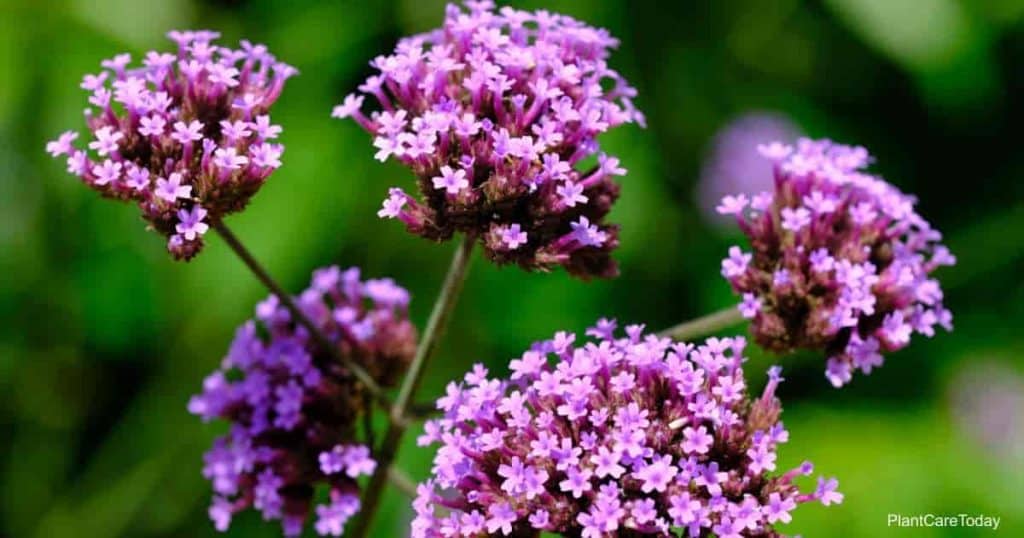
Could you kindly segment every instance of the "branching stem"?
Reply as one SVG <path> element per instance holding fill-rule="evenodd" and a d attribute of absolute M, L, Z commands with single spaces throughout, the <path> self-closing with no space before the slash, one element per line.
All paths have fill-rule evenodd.
<path fill-rule="evenodd" d="M 419 343 L 416 353 L 400 388 L 398 396 L 391 408 L 388 430 L 375 456 L 377 467 L 364 491 L 359 516 L 354 525 L 351 536 L 358 538 L 366 537 L 378 507 L 403 435 L 409 424 L 407 414 L 422 380 L 427 365 L 445 328 L 462 289 L 475 239 L 472 235 L 467 235 L 456 251 Z"/>
<path fill-rule="evenodd" d="M 711 334 L 723 329 L 737 324 L 743 321 L 743 317 L 735 305 L 708 315 L 681 323 L 659 333 L 660 336 L 670 337 L 675 340 L 690 340 Z"/>

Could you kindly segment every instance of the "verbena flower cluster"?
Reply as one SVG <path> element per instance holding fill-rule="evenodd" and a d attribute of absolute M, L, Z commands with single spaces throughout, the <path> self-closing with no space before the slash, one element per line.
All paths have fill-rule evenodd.
<path fill-rule="evenodd" d="M 168 239 L 167 248 L 176 259 L 191 259 L 201 248 L 210 223 L 229 213 L 241 210 L 273 171 L 281 165 L 282 145 L 273 142 L 282 130 L 271 122 L 267 112 L 280 95 L 286 80 L 297 70 L 274 59 L 265 46 L 242 41 L 238 50 L 213 44 L 219 34 L 209 31 L 172 31 L 167 35 L 179 45 L 176 53 L 147 52 L 140 67 L 129 67 L 130 54 L 121 54 L 102 62 L 103 72 L 86 75 L 80 86 L 90 94 L 85 115 L 92 137 L 85 150 L 72 145 L 79 134 L 69 130 L 46 146 L 53 157 L 67 156 L 67 170 L 105 197 L 136 202 L 150 226 Z"/>
<path fill-rule="evenodd" d="M 331 359 L 272 296 L 257 306 L 256 317 L 240 327 L 220 369 L 205 379 L 203 392 L 189 402 L 189 411 L 205 420 L 221 418 L 231 422 L 230 432 L 217 439 L 205 458 L 204 475 L 211 481 L 215 495 L 208 513 L 219 531 L 227 530 L 233 514 L 249 507 L 259 510 L 265 519 L 280 519 L 286 536 L 299 536 L 310 512 L 318 484 L 327 485 L 329 501 L 316 507 L 315 530 L 322 535 L 341 536 L 345 523 L 360 507 L 356 477 L 372 473 L 375 467 L 369 448 L 357 440 L 358 418 L 365 411 L 366 392 L 344 367 Z M 411 360 L 416 348 L 416 330 L 407 318 L 408 293 L 389 279 L 361 281 L 359 270 L 331 267 L 315 271 L 311 286 L 297 299 L 301 309 L 338 347 L 340 353 L 358 362 L 383 386 L 392 385 Z"/>
<path fill-rule="evenodd" d="M 837 387 L 849 382 L 855 369 L 867 373 L 884 362 L 882 353 L 906 347 L 913 332 L 933 336 L 936 324 L 951 330 L 952 316 L 944 306 L 942 288 L 930 275 L 938 266 L 955 264 L 955 258 L 939 243 L 942 235 L 914 211 L 915 200 L 878 177 L 863 171 L 871 159 L 865 148 L 846 146 L 826 140 L 801 139 L 795 147 L 777 143 L 759 146 L 763 156 L 774 163 L 774 191 L 724 197 L 718 212 L 733 215 L 751 243 L 751 253 L 734 246 L 722 263 L 722 274 L 743 298 L 739 307 L 744 317 L 752 318 L 752 332 L 758 344 L 777 352 L 804 349 L 824 352 L 828 356 L 826 377 Z"/>
<path fill-rule="evenodd" d="M 492 2 L 467 2 L 468 12 L 449 4 L 443 28 L 401 40 L 393 54 L 375 58 L 371 64 L 379 71 L 332 111 L 335 118 L 351 117 L 373 136 L 379 161 L 393 157 L 415 172 L 421 200 L 393 187 L 378 216 L 402 220 L 408 230 L 431 240 L 447 240 L 457 231 L 477 236 L 488 257 L 498 264 L 514 263 L 529 270 L 562 266 L 579 277 L 610 277 L 618 273 L 610 253 L 617 245 L 617 226 L 602 223 L 620 191 L 612 177 L 626 174 L 617 158 L 601 153 L 596 136 L 616 126 L 644 120 L 631 101 L 636 92 L 605 61 L 618 42 L 604 30 L 592 28 L 567 16 L 541 11 L 532 13 L 505 7 L 495 13 Z M 375 99 L 381 109 L 366 116 L 361 111 L 365 96 Z"/>
<path fill-rule="evenodd" d="M 835 480 L 820 478 L 815 492 L 801 494 L 793 479 L 813 472 L 810 464 L 776 475 L 776 448 L 789 438 L 779 418 L 781 407 L 774 393 L 780 380 L 778 367 L 771 369 L 767 386 L 759 399 L 748 398 L 742 370 L 744 338 L 712 338 L 697 346 L 642 333 L 642 326 L 626 327 L 626 337 L 614 337 L 615 323 L 603 320 L 586 332 L 596 340 L 575 346 L 575 335 L 561 332 L 512 361 L 510 379 L 490 378 L 479 364 L 465 376 L 465 384 L 452 383 L 437 404 L 444 417 L 428 422 L 420 444 L 442 442 L 432 466 L 434 477 L 421 486 L 414 504 L 413 537 L 535 536 L 542 531 L 587 538 L 644 535 L 734 538 L 750 536 L 779 536 L 773 526 L 791 521 L 790 512 L 800 503 L 817 500 L 826 505 L 842 502 Z"/>

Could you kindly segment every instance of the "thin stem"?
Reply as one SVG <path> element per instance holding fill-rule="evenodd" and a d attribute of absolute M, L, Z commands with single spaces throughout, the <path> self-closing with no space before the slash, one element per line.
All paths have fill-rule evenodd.
<path fill-rule="evenodd" d="M 401 421 L 409 423 L 426 420 L 442 414 L 437 408 L 435 402 L 420 402 L 418 403 L 410 403 L 407 407 L 406 412 Z M 388 414 L 388 419 L 393 419 L 390 415 L 391 409 L 391 403 L 385 398 L 376 399 L 376 406 Z"/>
<path fill-rule="evenodd" d="M 341 354 L 336 346 L 332 344 L 330 340 L 298 307 L 292 298 L 267 272 L 244 246 L 231 230 L 222 221 L 216 220 L 211 223 L 215 230 L 268 290 L 276 296 L 280 302 L 289 312 L 295 321 L 306 329 L 319 346 L 327 352 L 333 359 L 341 364 L 351 372 L 356 378 L 375 398 L 385 399 L 386 395 L 370 374 L 358 364 Z"/>
<path fill-rule="evenodd" d="M 743 317 L 735 305 L 708 315 L 678 324 L 668 329 L 661 331 L 659 335 L 678 340 L 688 340 L 714 333 L 720 330 L 737 324 L 743 321 Z"/>
<path fill-rule="evenodd" d="M 388 481 L 408 496 L 414 498 L 417 496 L 417 483 L 402 471 L 393 466 L 388 469 Z"/>
<path fill-rule="evenodd" d="M 415 394 L 422 379 L 426 364 L 433 354 L 463 287 L 472 249 L 476 238 L 468 234 L 456 251 L 417 348 L 416 353 L 402 384 L 392 409 L 392 418 L 403 417 Z"/>
<path fill-rule="evenodd" d="M 462 289 L 475 237 L 468 234 L 456 251 L 419 343 L 413 360 L 400 388 L 398 396 L 391 409 L 390 423 L 382 443 L 376 455 L 377 467 L 364 492 L 361 504 L 360 515 L 354 525 L 351 536 L 362 538 L 368 535 L 369 529 L 380 502 L 384 487 L 403 435 L 409 423 L 405 415 L 420 385 L 427 364 L 434 351 Z"/>
<path fill-rule="evenodd" d="M 363 414 L 363 427 L 365 435 L 366 446 L 371 447 L 375 446 L 375 436 L 373 428 L 373 396 L 368 393 L 364 393 L 363 398 L 363 403 L 365 412 Z"/>

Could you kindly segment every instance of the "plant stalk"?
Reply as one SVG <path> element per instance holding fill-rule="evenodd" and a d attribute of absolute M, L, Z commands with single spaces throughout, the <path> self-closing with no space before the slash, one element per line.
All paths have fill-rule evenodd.
<path fill-rule="evenodd" d="M 403 435 L 409 424 L 406 414 L 420 385 L 428 362 L 434 352 L 462 289 L 475 239 L 473 235 L 467 235 L 456 251 L 419 343 L 413 360 L 399 390 L 398 396 L 391 408 L 389 425 L 383 441 L 376 455 L 377 467 L 364 491 L 359 516 L 350 535 L 356 538 L 363 538 L 367 536 L 375 514 L 377 510 Z"/>
<path fill-rule="evenodd" d="M 408 496 L 412 498 L 415 498 L 417 494 L 417 483 L 402 471 L 393 466 L 388 470 L 388 481 L 394 486 Z"/>
<path fill-rule="evenodd" d="M 734 305 L 705 316 L 684 322 L 662 331 L 658 335 L 678 340 L 689 340 L 708 335 L 737 324 L 744 320 L 737 307 Z"/>
<path fill-rule="evenodd" d="M 319 346 L 327 352 L 331 358 L 341 364 L 350 371 L 353 375 L 375 398 L 386 400 L 386 396 L 381 388 L 374 379 L 363 367 L 341 354 L 338 349 L 322 331 L 298 308 L 293 299 L 269 274 L 259 263 L 231 230 L 220 220 L 211 222 L 213 228 L 269 291 L 274 294 L 291 315 L 293 320 L 306 329 Z"/>

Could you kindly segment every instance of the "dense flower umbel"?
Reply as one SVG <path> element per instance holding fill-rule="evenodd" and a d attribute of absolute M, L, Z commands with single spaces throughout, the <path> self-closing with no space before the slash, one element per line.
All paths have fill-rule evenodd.
<path fill-rule="evenodd" d="M 202 247 L 208 224 L 242 208 L 279 165 L 284 146 L 274 143 L 282 128 L 271 123 L 267 111 L 279 97 L 286 79 L 296 73 L 295 69 L 274 59 L 264 46 L 242 41 L 240 51 L 212 44 L 219 34 L 208 31 L 171 31 L 168 36 L 179 45 L 176 54 L 151 51 L 146 54 L 141 67 L 129 68 L 130 55 L 123 53 L 101 63 L 106 70 L 85 76 L 80 86 L 90 94 L 85 120 L 94 137 L 83 150 L 72 145 L 78 134 L 69 130 L 46 146 L 52 157 L 67 156 L 68 171 L 105 197 L 136 202 L 152 228 L 168 238 L 168 249 L 176 259 L 191 259 Z"/>
<path fill-rule="evenodd" d="M 744 316 L 753 320 L 752 333 L 759 344 L 778 353 L 800 348 L 825 352 L 828 357 L 826 376 L 837 388 L 849 381 L 855 369 L 868 373 L 883 362 L 881 353 L 906 347 L 913 331 L 932 337 L 936 324 L 951 330 L 951 313 L 942 306 L 943 293 L 937 280 L 928 277 L 938 266 L 956 263 L 947 248 L 938 243 L 942 235 L 914 211 L 915 200 L 879 178 L 862 171 L 871 160 L 865 148 L 840 145 L 830 141 L 801 139 L 795 148 L 778 143 L 760 146 L 760 152 L 774 163 L 775 192 L 762 192 L 750 198 L 743 194 L 725 197 L 718 209 L 722 214 L 734 214 L 742 230 L 751 240 L 752 254 L 733 246 L 722 264 L 722 274 L 743 297 L 739 307 Z"/>
<path fill-rule="evenodd" d="M 817 499 L 826 505 L 843 500 L 834 480 L 821 478 L 815 493 L 800 493 L 792 479 L 812 472 L 811 464 L 776 475 L 776 447 L 789 437 L 778 418 L 782 408 L 774 393 L 780 380 L 778 368 L 772 368 L 762 397 L 752 400 L 746 394 L 742 369 L 744 338 L 710 339 L 698 347 L 642 333 L 642 326 L 627 327 L 625 338 L 614 338 L 614 323 L 604 320 L 587 332 L 597 340 L 574 347 L 575 335 L 561 332 L 512 361 L 510 380 L 494 379 L 478 364 L 461 385 L 452 383 L 437 404 L 445 416 L 427 423 L 420 443 L 442 442 L 434 461 L 434 477 L 419 487 L 412 536 L 419 538 L 478 536 L 538 536 L 541 531 L 581 537 L 652 535 L 665 536 L 778 536 L 773 524 L 789 522 L 796 504 Z"/>
<path fill-rule="evenodd" d="M 329 502 L 316 507 L 316 531 L 322 535 L 341 536 L 345 522 L 359 509 L 359 493 L 355 478 L 372 473 L 376 465 L 367 447 L 357 440 L 357 419 L 364 411 L 364 390 L 344 368 L 318 349 L 303 328 L 292 323 L 288 313 L 273 296 L 256 307 L 256 318 L 240 327 L 221 368 L 205 380 L 203 393 L 190 400 L 189 411 L 206 419 L 223 418 L 233 423 L 229 433 L 217 439 L 205 458 L 204 474 L 212 483 L 215 497 L 208 513 L 219 531 L 227 529 L 233 514 L 250 506 L 262 512 L 264 519 L 280 519 L 287 536 L 299 535 L 311 508 L 317 484 L 329 485 Z M 382 386 L 392 385 L 410 362 L 416 346 L 416 330 L 407 318 L 408 293 L 389 279 L 360 281 L 358 268 L 342 271 L 333 266 L 314 272 L 312 284 L 298 299 L 299 306 L 339 347 L 340 352 L 359 362 Z"/>
<path fill-rule="evenodd" d="M 530 13 L 505 7 L 494 13 L 492 2 L 467 2 L 469 12 L 449 4 L 443 28 L 401 40 L 393 55 L 376 57 L 371 64 L 380 71 L 359 88 L 365 95 L 350 95 L 332 111 L 335 118 L 351 117 L 373 136 L 379 161 L 395 158 L 414 171 L 422 197 L 419 201 L 399 188 L 392 188 L 378 216 L 400 219 L 410 231 L 432 240 L 448 240 L 456 230 L 478 236 L 488 256 L 498 264 L 515 263 L 528 270 L 545 270 L 560 265 L 578 277 L 613 277 L 618 270 L 609 253 L 617 246 L 617 227 L 601 222 L 620 192 L 612 177 L 627 173 L 616 158 L 599 152 L 596 135 L 624 123 L 644 121 L 630 100 L 637 93 L 605 61 L 617 41 L 604 30 L 592 28 L 566 16 L 541 11 Z M 361 111 L 366 94 L 376 100 L 382 109 L 365 116 Z M 581 163 L 596 154 L 596 166 Z"/>

